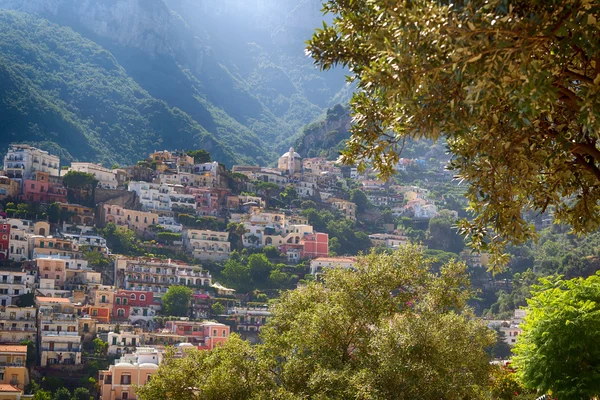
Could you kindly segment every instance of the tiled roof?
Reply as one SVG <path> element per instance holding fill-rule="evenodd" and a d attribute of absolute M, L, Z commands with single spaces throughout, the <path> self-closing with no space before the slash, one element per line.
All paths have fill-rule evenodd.
<path fill-rule="evenodd" d="M 0 345 L 0 352 L 7 352 L 22 353 L 26 353 L 27 351 L 27 346 L 25 345 Z"/>
<path fill-rule="evenodd" d="M 0 392 L 21 392 L 21 390 L 9 384 L 0 384 Z"/>

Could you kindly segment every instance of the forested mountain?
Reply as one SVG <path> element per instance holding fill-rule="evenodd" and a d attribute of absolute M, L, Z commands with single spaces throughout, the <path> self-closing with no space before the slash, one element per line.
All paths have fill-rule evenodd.
<path fill-rule="evenodd" d="M 10 91 L 11 98 L 3 96 L 0 100 L 7 110 L 0 118 L 2 148 L 15 137 L 47 146 L 59 147 L 64 158 L 87 158 L 105 163 L 135 161 L 147 148 L 204 147 L 229 165 L 234 161 L 265 164 L 273 161 L 279 152 L 294 141 L 301 127 L 317 118 L 329 106 L 348 99 L 350 91 L 343 78 L 344 70 L 321 74 L 304 53 L 304 42 L 321 23 L 320 2 L 316 0 L 234 0 L 219 2 L 206 0 L 0 0 L 0 7 L 31 15 L 4 13 L 0 38 L 3 47 L 0 68 L 3 78 L 13 83 L 27 76 L 26 84 Z M 26 113 L 19 113 L 17 105 L 32 97 L 28 93 L 35 93 L 35 105 Z M 72 93 L 84 93 L 89 97 L 87 107 Z M 119 108 L 136 110 L 116 118 L 114 110 Z M 91 105 L 97 103 L 114 111 L 110 112 Z M 68 48 L 51 44 L 73 42 Z M 60 80 L 53 68 L 63 71 Z M 1 87 L 8 93 L 9 84 Z M 139 106 L 148 101 L 152 106 Z M 59 25 L 48 24 L 43 18 Z"/>

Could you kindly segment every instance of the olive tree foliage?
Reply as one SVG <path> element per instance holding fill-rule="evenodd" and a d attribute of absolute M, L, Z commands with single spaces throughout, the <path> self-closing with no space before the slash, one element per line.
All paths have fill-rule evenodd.
<path fill-rule="evenodd" d="M 406 138 L 446 139 L 452 156 L 451 165 L 458 177 L 469 184 L 467 195 L 476 217 L 471 222 L 463 221 L 461 227 L 476 249 L 494 252 L 493 263 L 498 266 L 508 261 L 504 249 L 507 239 L 519 244 L 535 236 L 534 229 L 521 217 L 523 209 L 542 211 L 554 205 L 558 220 L 572 225 L 576 233 L 594 230 L 600 226 L 600 149 L 600 3 L 592 0 L 472 0 L 445 1 L 429 0 L 370 1 L 330 0 L 325 3 L 324 10 L 335 15 L 332 23 L 318 30 L 308 44 L 307 51 L 324 70 L 341 63 L 351 71 L 350 80 L 358 80 L 358 88 L 351 101 L 354 117 L 352 135 L 341 157 L 342 161 L 363 166 L 370 161 L 383 177 L 392 173 Z"/>
<path fill-rule="evenodd" d="M 513 364 L 516 368 L 520 379 L 526 387 L 544 392 L 551 391 L 557 398 L 568 400 L 597 398 L 600 394 L 600 274 L 585 278 L 566 280 L 555 278 L 542 279 L 540 285 L 534 286 L 531 299 L 528 300 L 528 313 L 522 326 L 523 330 L 513 351 L 516 355 L 513 359 Z"/>
<path fill-rule="evenodd" d="M 366 399 L 451 399 L 478 398 L 485 395 L 490 369 L 484 349 L 494 342 L 494 336 L 465 304 L 472 295 L 463 263 L 448 263 L 437 273 L 430 272 L 430 264 L 416 247 L 407 246 L 391 254 L 372 254 L 360 258 L 354 270 L 335 269 L 324 273 L 323 281 L 313 281 L 295 290 L 283 293 L 279 303 L 273 307 L 270 321 L 261 331 L 262 344 L 251 346 L 234 336 L 225 345 L 214 350 L 199 353 L 194 351 L 182 358 L 167 358 L 167 362 L 159 367 L 159 374 L 138 391 L 140 400 L 180 399 Z"/>

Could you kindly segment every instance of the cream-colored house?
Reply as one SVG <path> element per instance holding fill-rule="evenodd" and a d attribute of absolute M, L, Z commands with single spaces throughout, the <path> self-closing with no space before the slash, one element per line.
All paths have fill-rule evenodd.
<path fill-rule="evenodd" d="M 183 232 L 183 242 L 185 249 L 197 259 L 202 260 L 221 261 L 225 260 L 229 257 L 230 251 L 229 232 L 222 232 L 206 230 L 200 230 L 190 229 Z"/>
<path fill-rule="evenodd" d="M 136 353 L 125 355 L 120 359 L 116 360 L 114 365 L 111 365 L 108 370 L 99 371 L 99 377 L 98 381 L 100 389 L 100 400 L 136 400 L 135 386 L 144 386 L 158 370 L 158 366 L 161 356 L 157 350 L 153 348 L 137 348 Z"/>
<path fill-rule="evenodd" d="M 18 344 L 25 340 L 30 340 L 37 343 L 36 311 L 35 307 L 26 307 L 8 306 L 0 308 L 0 342 Z"/>
<path fill-rule="evenodd" d="M 77 365 L 81 364 L 81 338 L 78 332 L 78 323 L 74 306 L 69 299 L 63 298 L 37 297 L 36 302 L 38 309 L 38 336 L 40 339 L 40 366 L 45 367 L 49 365 L 56 365 L 60 364 L 69 365 Z"/>

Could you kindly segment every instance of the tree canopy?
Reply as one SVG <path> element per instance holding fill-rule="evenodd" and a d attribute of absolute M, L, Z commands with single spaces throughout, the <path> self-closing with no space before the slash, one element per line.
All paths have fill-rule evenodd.
<path fill-rule="evenodd" d="M 182 358 L 170 357 L 159 368 L 158 374 L 137 392 L 140 400 L 229 398 L 234 399 L 408 399 L 477 398 L 486 389 L 490 368 L 484 348 L 494 342 L 494 336 L 465 305 L 472 294 L 465 273 L 465 264 L 449 263 L 438 273 L 430 273 L 430 264 L 416 247 L 408 246 L 390 254 L 371 254 L 359 259 L 355 270 L 333 269 L 324 273 L 322 281 L 313 281 L 295 290 L 285 292 L 273 310 L 269 322 L 261 331 L 262 344 L 252 346 L 233 335 L 226 344 L 212 351 L 192 351 Z"/>
<path fill-rule="evenodd" d="M 168 289 L 166 294 L 161 298 L 162 308 L 162 314 L 169 316 L 187 316 L 192 293 L 192 289 L 185 286 L 170 286 Z"/>
<path fill-rule="evenodd" d="M 391 2 L 385 0 L 359 1 L 330 0 L 325 3 L 325 11 L 334 14 L 333 22 L 318 30 L 308 44 L 308 51 L 324 70 L 340 64 L 349 68 L 352 79 L 358 81 L 358 88 L 351 101 L 354 117 L 352 136 L 341 156 L 343 161 L 364 166 L 368 160 L 384 176 L 392 173 L 407 138 L 445 139 L 452 156 L 451 165 L 459 178 L 469 182 L 467 197 L 476 216 L 471 222 L 464 221 L 462 227 L 474 248 L 493 252 L 492 264 L 504 264 L 508 258 L 504 251 L 506 239 L 520 244 L 536 235 L 522 215 L 522 209 L 544 211 L 554 206 L 557 220 L 571 224 L 577 232 L 593 231 L 600 225 L 600 151 L 598 147 L 600 121 L 600 3 L 588 0 L 536 0 L 526 1 L 484 0 L 451 2 L 427 0 Z"/>
<path fill-rule="evenodd" d="M 513 350 L 516 355 L 513 360 L 520 378 L 527 387 L 544 391 L 551 391 L 560 399 L 590 399 L 600 395 L 600 302 L 600 275 L 596 274 L 585 279 L 562 280 L 557 278 L 541 278 L 541 284 L 533 286 L 532 297 L 528 301 L 528 312 L 522 327 L 523 331 Z"/>

